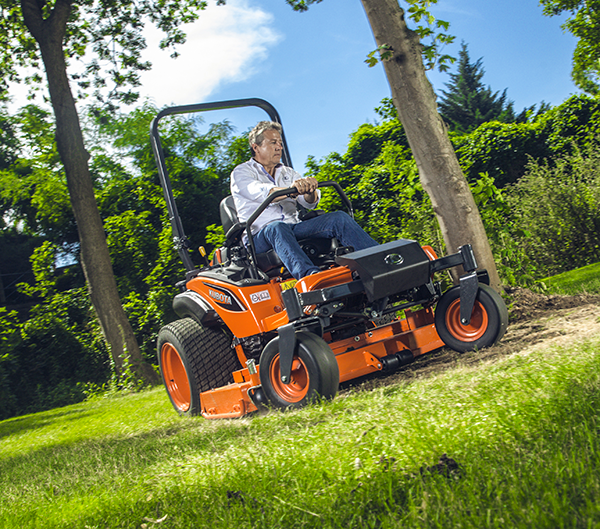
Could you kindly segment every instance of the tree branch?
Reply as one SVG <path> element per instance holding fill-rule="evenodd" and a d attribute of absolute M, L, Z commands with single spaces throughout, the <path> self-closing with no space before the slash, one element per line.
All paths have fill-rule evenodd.
<path fill-rule="evenodd" d="M 47 19 L 44 19 L 43 12 L 44 3 L 37 0 L 21 0 L 21 9 L 25 24 L 35 39 L 39 42 L 44 39 L 52 36 L 60 38 L 61 44 L 66 31 L 66 27 L 71 10 L 72 0 L 57 0 L 53 9 Z"/>
<path fill-rule="evenodd" d="M 32 35 L 38 42 L 42 38 L 44 23 L 42 12 L 42 8 L 36 0 L 21 0 L 21 10 L 25 24 Z"/>

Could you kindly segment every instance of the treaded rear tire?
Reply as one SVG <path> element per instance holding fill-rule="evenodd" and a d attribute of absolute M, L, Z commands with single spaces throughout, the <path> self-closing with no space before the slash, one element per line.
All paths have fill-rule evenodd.
<path fill-rule="evenodd" d="M 237 357 L 231 347 L 231 339 L 219 328 L 205 328 L 189 317 L 165 325 L 159 332 L 157 343 L 158 357 L 162 380 L 172 404 L 176 411 L 182 415 L 194 416 L 200 413 L 200 393 L 212 389 L 226 385 L 233 380 L 232 372 L 239 368 Z"/>

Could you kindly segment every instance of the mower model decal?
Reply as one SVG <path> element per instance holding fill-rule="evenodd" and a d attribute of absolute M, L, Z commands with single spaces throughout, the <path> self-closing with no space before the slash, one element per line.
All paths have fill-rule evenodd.
<path fill-rule="evenodd" d="M 259 292 L 251 293 L 250 298 L 252 303 L 254 304 L 272 299 L 268 290 L 264 290 Z"/>
<path fill-rule="evenodd" d="M 207 288 L 209 297 L 213 299 L 217 305 L 228 310 L 237 312 L 246 311 L 246 308 L 232 293 L 225 289 L 203 283 Z"/>

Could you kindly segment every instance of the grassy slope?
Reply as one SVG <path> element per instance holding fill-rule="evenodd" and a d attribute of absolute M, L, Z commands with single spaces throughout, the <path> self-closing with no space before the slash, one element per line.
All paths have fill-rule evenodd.
<path fill-rule="evenodd" d="M 515 355 L 494 364 L 468 368 L 460 365 L 436 377 L 370 391 L 351 391 L 332 401 L 291 413 L 276 412 L 235 421 L 184 420 L 174 415 L 163 389 L 100 400 L 0 422 L 0 519 L 4 528 L 63 527 L 159 527 L 163 528 L 242 527 L 589 527 L 600 525 L 600 442 L 598 438 L 600 395 L 599 340 L 570 348 Z M 424 465 L 432 465 L 445 452 L 461 465 L 461 472 L 450 477 L 418 471 Z"/>
<path fill-rule="evenodd" d="M 559 294 L 566 294 L 571 295 L 583 292 L 591 294 L 600 294 L 600 263 L 595 263 L 582 268 L 547 278 L 541 281 L 548 287 L 549 291 Z"/>
<path fill-rule="evenodd" d="M 600 527 L 600 443 L 598 439 L 600 403 L 600 337 L 565 349 L 523 353 L 475 368 L 458 365 L 441 375 L 366 392 L 354 390 L 325 403 L 295 412 L 276 412 L 233 421 L 209 421 L 176 417 L 162 388 L 131 395 L 116 396 L 0 422 L 0 524 L 1 528 L 70 527 L 76 528 L 149 527 L 171 528 L 292 527 Z M 447 476 L 420 470 L 435 463 L 443 452 L 459 462 L 460 470 Z M 596 276 L 600 271 L 592 266 L 577 272 L 575 281 L 588 292 L 599 291 Z M 572 275 L 551 277 L 552 289 L 573 283 Z"/>

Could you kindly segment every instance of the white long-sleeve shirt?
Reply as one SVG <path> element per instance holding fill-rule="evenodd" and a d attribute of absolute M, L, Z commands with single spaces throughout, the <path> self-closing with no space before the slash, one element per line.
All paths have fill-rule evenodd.
<path fill-rule="evenodd" d="M 253 158 L 246 162 L 237 166 L 231 173 L 230 186 L 239 220 L 244 223 L 266 198 L 274 187 L 283 188 L 293 187 L 293 182 L 303 177 L 298 172 L 289 167 L 280 164 L 275 170 L 275 176 L 271 177 L 264 167 Z M 269 222 L 280 221 L 292 224 L 300 222 L 296 205 L 296 201 L 307 209 L 314 209 L 320 199 L 320 191 L 317 189 L 317 201 L 311 204 L 305 200 L 304 195 L 299 195 L 296 199 L 288 197 L 272 203 L 267 208 L 256 220 L 252 227 L 252 234 L 256 233 Z"/>

